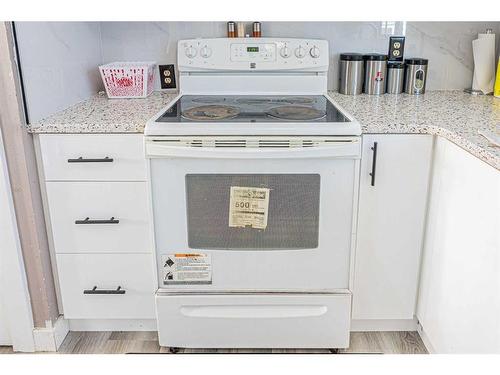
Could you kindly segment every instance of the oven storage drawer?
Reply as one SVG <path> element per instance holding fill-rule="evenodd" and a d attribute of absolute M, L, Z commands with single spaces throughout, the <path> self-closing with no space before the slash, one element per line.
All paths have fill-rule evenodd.
<path fill-rule="evenodd" d="M 125 135 L 118 135 L 108 134 L 104 135 L 92 134 L 81 135 L 68 134 L 64 135 L 39 135 L 45 181 L 60 180 L 64 181 L 73 180 L 130 181 L 145 181 L 147 174 L 146 162 L 144 154 L 143 136 L 135 134 Z"/>
<path fill-rule="evenodd" d="M 206 294 L 169 294 L 159 291 L 156 296 L 156 305 L 158 318 L 159 340 L 161 346 L 204 348 L 348 348 L 349 342 L 351 298 L 350 294 Z"/>
<path fill-rule="evenodd" d="M 132 253 L 143 253 L 152 251 L 152 233 L 147 186 L 146 182 L 47 182 L 46 187 L 48 202 L 48 207 L 53 235 L 55 253 L 99 253 L 103 252 Z"/>
<path fill-rule="evenodd" d="M 152 255 L 148 254 L 57 254 L 57 263 L 64 316 L 68 319 L 150 319 L 155 317 L 154 304 L 154 294 L 156 286 Z"/>

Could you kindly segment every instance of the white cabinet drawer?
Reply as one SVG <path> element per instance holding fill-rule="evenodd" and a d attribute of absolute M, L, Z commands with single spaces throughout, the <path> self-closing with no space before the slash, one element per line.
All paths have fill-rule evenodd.
<path fill-rule="evenodd" d="M 154 294 L 156 287 L 152 255 L 148 254 L 57 254 L 57 263 L 64 316 L 68 319 L 150 319 L 155 317 L 154 302 Z M 115 291 L 120 287 L 119 293 Z"/>
<path fill-rule="evenodd" d="M 39 135 L 41 156 L 43 164 L 44 173 L 46 181 L 57 180 L 78 180 L 129 181 L 146 180 L 146 161 L 144 155 L 143 136 L 138 134 L 124 135 L 108 134 L 104 135 L 92 134 L 78 135 L 66 134 L 64 135 Z"/>
<path fill-rule="evenodd" d="M 46 182 L 49 212 L 54 244 L 55 253 L 107 253 L 111 252 L 124 253 L 150 253 L 152 249 L 152 233 L 147 189 L 148 185 L 144 182 Z"/>
<path fill-rule="evenodd" d="M 253 294 L 231 295 L 180 295 L 158 292 L 156 298 L 160 346 L 211 348 L 344 348 L 349 346 L 351 294 L 271 294 L 263 295 Z"/>

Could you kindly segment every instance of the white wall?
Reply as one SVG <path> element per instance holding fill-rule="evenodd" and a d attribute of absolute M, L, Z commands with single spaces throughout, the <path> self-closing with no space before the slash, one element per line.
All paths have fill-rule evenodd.
<path fill-rule="evenodd" d="M 27 102 L 29 122 L 34 122 L 78 102 L 86 99 L 101 89 L 102 85 L 97 67 L 101 62 L 101 47 L 100 24 L 96 22 L 15 22 L 23 79 Z"/>
<path fill-rule="evenodd" d="M 153 60 L 159 63 L 176 63 L 177 40 L 198 37 L 222 37 L 226 35 L 226 22 L 62 22 L 16 22 L 22 69 L 27 98 L 30 121 L 35 121 L 87 98 L 102 88 L 97 67 L 100 63 L 123 60 Z M 340 52 L 387 53 L 389 35 L 407 35 L 405 56 L 424 57 L 430 59 L 428 90 L 461 89 L 471 86 L 473 67 L 471 41 L 487 28 L 494 28 L 500 46 L 500 22 L 397 22 L 380 21 L 376 22 L 263 22 L 262 27 L 264 36 L 298 37 L 327 39 L 330 44 L 331 65 L 329 75 L 329 89 L 336 89 L 338 85 L 338 60 Z M 246 25 L 250 33 L 251 22 Z"/>

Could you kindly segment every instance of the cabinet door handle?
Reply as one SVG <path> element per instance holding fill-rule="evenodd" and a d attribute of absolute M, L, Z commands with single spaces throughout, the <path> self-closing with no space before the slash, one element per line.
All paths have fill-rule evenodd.
<path fill-rule="evenodd" d="M 83 158 L 82 156 L 78 158 L 71 158 L 66 161 L 69 163 L 91 163 L 108 162 L 112 162 L 115 160 L 114 159 L 107 156 L 103 158 Z"/>
<path fill-rule="evenodd" d="M 83 220 L 75 220 L 75 224 L 118 224 L 119 222 L 119 220 L 114 217 L 109 218 L 111 219 L 104 220 L 96 219 L 98 220 L 91 219 L 88 217 L 87 217 Z"/>
<path fill-rule="evenodd" d="M 100 289 L 99 291 L 97 286 L 94 286 L 92 289 L 83 291 L 83 294 L 107 294 L 105 295 L 113 294 L 117 294 L 122 295 L 126 293 L 126 290 L 121 288 L 121 286 L 118 286 L 117 289 Z"/>
<path fill-rule="evenodd" d="M 372 166 L 371 173 L 368 174 L 371 176 L 371 186 L 375 186 L 376 165 L 377 159 L 377 149 L 378 143 L 376 142 L 374 142 L 372 147 L 371 148 L 372 152 L 373 150 Z"/>

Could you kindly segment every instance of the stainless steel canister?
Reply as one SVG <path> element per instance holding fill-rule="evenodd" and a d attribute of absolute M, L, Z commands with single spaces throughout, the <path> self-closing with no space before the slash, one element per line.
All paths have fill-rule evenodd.
<path fill-rule="evenodd" d="M 405 82 L 405 93 L 410 94 L 416 95 L 425 93 L 425 89 L 427 78 L 428 60 L 421 58 L 409 58 L 405 60 L 406 67 Z"/>
<path fill-rule="evenodd" d="M 364 77 L 364 68 L 363 55 L 358 53 L 344 53 L 340 54 L 339 71 L 339 93 L 347 95 L 358 95 L 362 93 Z"/>
<path fill-rule="evenodd" d="M 365 72 L 364 89 L 364 93 L 374 95 L 380 95 L 385 93 L 386 87 L 387 59 L 387 55 L 377 54 L 369 54 L 363 56 L 365 63 Z"/>
<path fill-rule="evenodd" d="M 399 94 L 403 92 L 404 80 L 404 75 L 405 67 L 404 63 L 394 62 L 396 63 L 389 63 L 387 67 L 387 94 Z"/>

